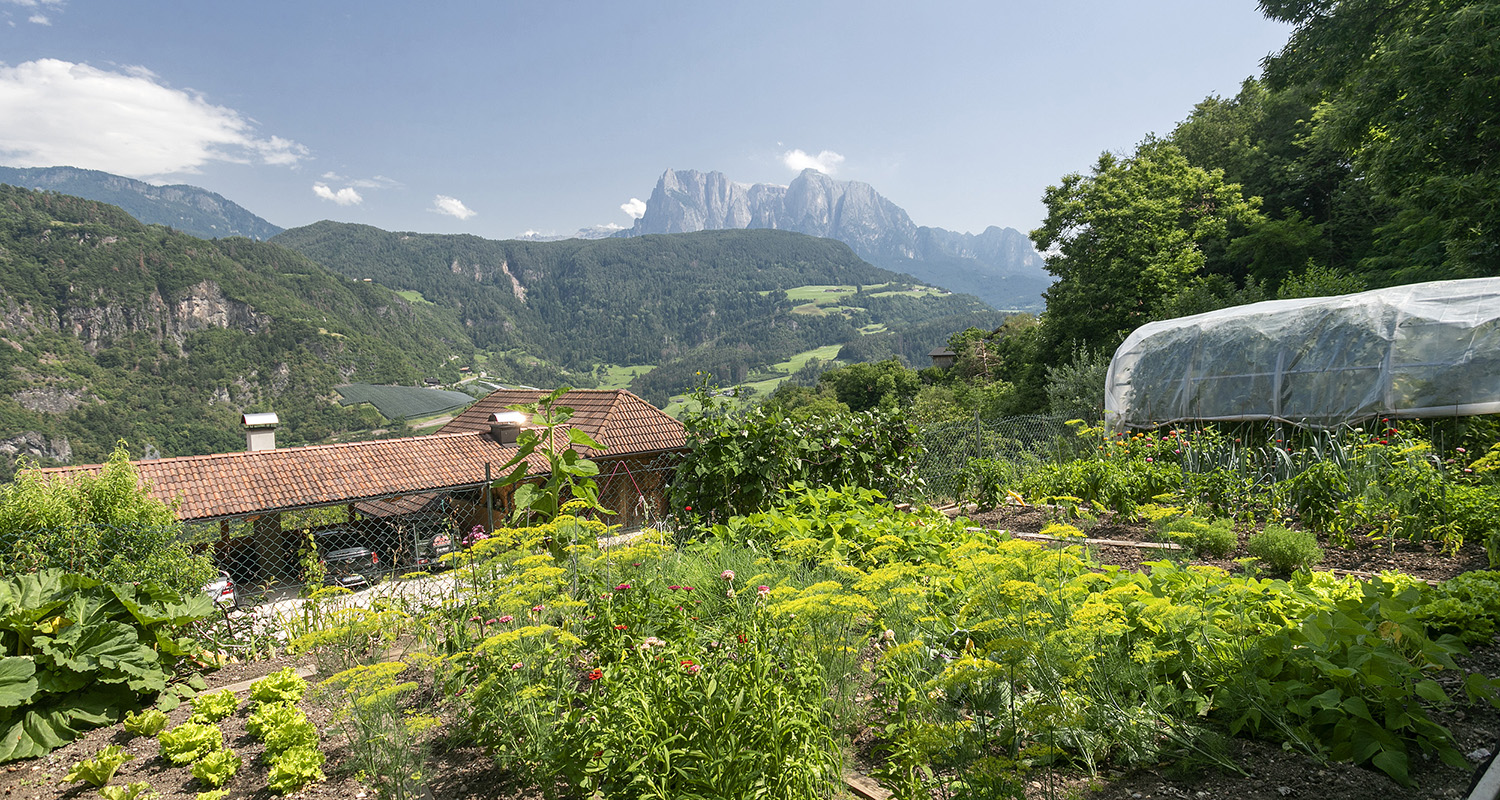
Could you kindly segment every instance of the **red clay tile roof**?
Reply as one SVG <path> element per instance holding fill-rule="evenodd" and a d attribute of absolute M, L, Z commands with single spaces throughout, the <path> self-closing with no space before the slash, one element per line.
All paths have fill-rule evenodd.
<path fill-rule="evenodd" d="M 611 455 L 673 449 L 685 447 L 685 431 L 682 424 L 631 392 L 623 390 L 594 390 L 574 389 L 561 396 L 555 405 L 574 409 L 568 426 L 582 429 L 605 447 L 603 454 Z M 535 390 L 499 390 L 479 400 L 440 429 L 440 433 L 489 431 L 489 418 L 492 414 L 509 410 L 509 406 L 535 403 L 547 393 Z M 600 455 L 600 451 L 591 451 L 588 455 Z"/>
<path fill-rule="evenodd" d="M 536 401 L 542 392 L 500 391 L 482 399 L 434 435 L 386 440 L 172 458 L 134 462 L 142 480 L 150 485 L 152 495 L 169 502 L 179 500 L 178 518 L 185 520 L 205 520 L 478 485 L 484 484 L 486 462 L 492 466 L 492 478 L 500 478 L 500 469 L 517 451 L 516 445 L 500 445 L 490 434 L 488 416 L 510 404 Z M 609 447 L 604 457 L 660 451 L 683 447 L 684 430 L 677 422 L 631 393 L 577 390 L 563 397 L 576 412 L 572 422 Z M 98 472 L 100 465 L 45 469 L 48 476 Z M 544 474 L 549 467 L 541 453 L 528 458 L 531 474 Z"/>

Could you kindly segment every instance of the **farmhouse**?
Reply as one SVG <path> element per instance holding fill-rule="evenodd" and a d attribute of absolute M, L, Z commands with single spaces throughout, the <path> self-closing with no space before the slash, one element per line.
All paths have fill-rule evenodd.
<path fill-rule="evenodd" d="M 499 390 L 481 399 L 430 436 L 291 448 L 274 448 L 274 414 L 246 415 L 247 451 L 133 462 L 152 495 L 176 506 L 178 516 L 200 542 L 214 542 L 216 561 L 241 585 L 273 585 L 300 582 L 299 551 L 310 534 L 340 533 L 342 538 L 368 547 L 387 569 L 420 568 L 435 539 L 452 541 L 477 525 L 487 531 L 508 521 L 511 488 L 492 488 L 518 450 L 517 435 L 533 423 L 509 424 L 495 418 L 511 406 L 535 403 L 547 393 L 535 390 Z M 635 527 L 664 512 L 667 478 L 686 442 L 683 425 L 629 391 L 571 390 L 555 404 L 574 409 L 572 417 L 558 433 L 558 446 L 568 447 L 567 428 L 579 428 L 602 446 L 601 450 L 573 447 L 599 465 L 600 500 L 612 512 L 609 523 Z M 541 479 L 550 467 L 543 454 L 528 457 L 528 477 Z M 47 469 L 49 476 L 98 471 L 100 465 Z"/>

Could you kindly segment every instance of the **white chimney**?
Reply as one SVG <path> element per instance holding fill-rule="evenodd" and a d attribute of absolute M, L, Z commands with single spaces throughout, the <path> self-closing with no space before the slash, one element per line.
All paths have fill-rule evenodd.
<path fill-rule="evenodd" d="M 255 452 L 275 449 L 275 431 L 280 421 L 275 413 L 265 413 L 247 413 L 242 416 L 242 423 L 246 433 L 246 451 Z"/>
<path fill-rule="evenodd" d="M 492 436 L 501 444 L 516 444 L 522 427 L 527 421 L 527 417 L 524 413 L 516 411 L 508 411 L 491 414 L 489 419 Z"/>

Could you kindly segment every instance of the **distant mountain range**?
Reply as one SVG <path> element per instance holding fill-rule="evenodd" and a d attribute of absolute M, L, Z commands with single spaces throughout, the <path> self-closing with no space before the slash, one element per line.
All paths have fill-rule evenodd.
<path fill-rule="evenodd" d="M 689 232 L 714 229 L 763 228 L 787 230 L 846 242 L 858 256 L 879 267 L 908 274 L 949 290 L 976 295 L 997 308 L 1038 310 L 1043 306 L 1041 294 L 1053 281 L 1026 235 L 1013 229 L 992 226 L 977 235 L 915 225 L 905 211 L 862 182 L 836 180 L 811 168 L 804 171 L 788 185 L 733 183 L 723 173 L 669 169 L 662 175 L 633 228 L 615 235 L 630 236 Z"/>
<path fill-rule="evenodd" d="M 260 240 L 268 239 L 283 230 L 218 194 L 190 185 L 156 186 L 136 180 L 100 171 L 61 166 L 57 167 L 27 168 L 0 167 L 0 182 L 23 188 L 53 191 L 119 206 L 141 223 L 165 225 L 184 233 L 207 239 L 240 236 Z"/>

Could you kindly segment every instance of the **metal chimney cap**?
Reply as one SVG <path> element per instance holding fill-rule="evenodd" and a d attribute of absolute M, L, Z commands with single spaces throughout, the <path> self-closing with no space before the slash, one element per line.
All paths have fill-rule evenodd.
<path fill-rule="evenodd" d="M 279 425 L 279 420 L 276 414 L 272 412 L 265 412 L 261 413 L 247 413 L 242 416 L 242 423 L 245 428 L 250 429 L 255 429 L 274 428 Z"/>
<path fill-rule="evenodd" d="M 490 414 L 489 423 L 497 425 L 509 425 L 520 426 L 526 424 L 527 420 L 527 415 L 518 411 L 508 411 Z"/>

